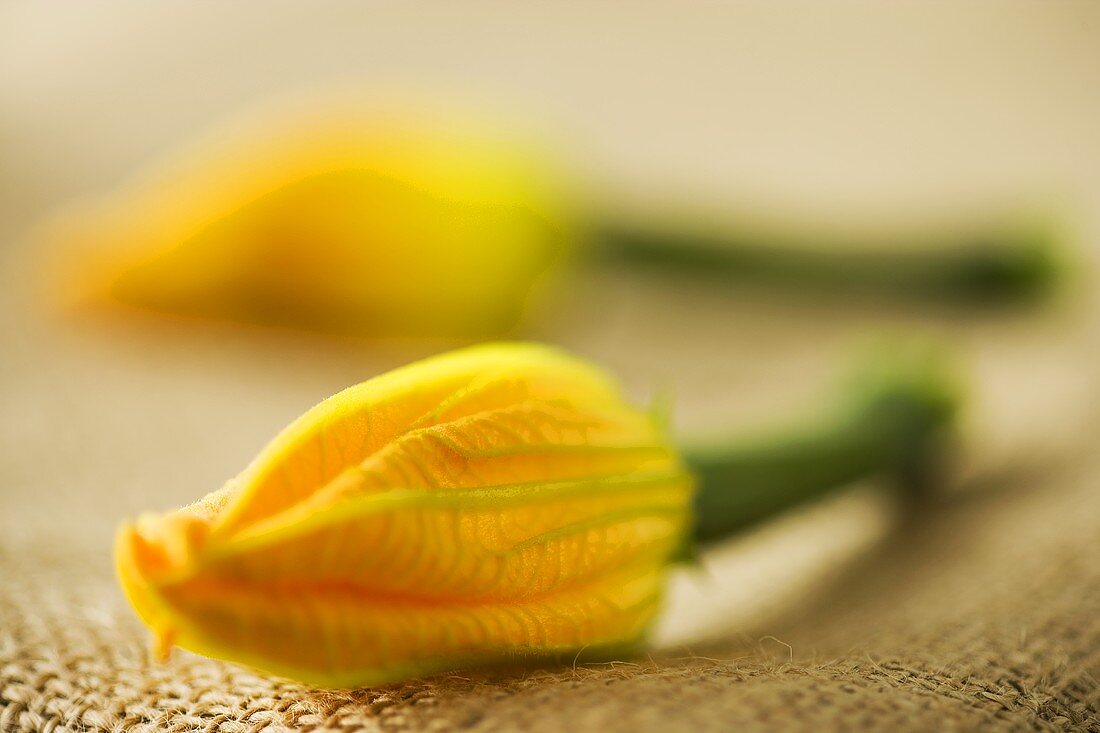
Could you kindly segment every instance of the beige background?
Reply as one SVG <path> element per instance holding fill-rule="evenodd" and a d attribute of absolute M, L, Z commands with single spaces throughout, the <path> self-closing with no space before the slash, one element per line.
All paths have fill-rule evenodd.
<path fill-rule="evenodd" d="M 1084 270 L 1071 294 L 1040 313 L 1007 314 L 855 307 L 725 293 L 642 276 L 582 274 L 570 283 L 559 314 L 534 319 L 526 335 L 556 341 L 612 367 L 639 398 L 672 384 L 680 430 L 779 421 L 819 395 L 858 346 L 885 329 L 939 333 L 955 342 L 975 387 L 963 459 L 949 499 L 914 514 L 867 486 L 720 549 L 701 571 L 677 576 L 652 657 L 605 665 L 481 673 L 335 695 L 312 692 L 181 653 L 168 667 L 149 665 L 143 637 L 110 577 L 112 528 L 123 517 L 188 501 L 233 475 L 278 428 L 325 395 L 443 344 L 370 344 L 232 327 L 167 328 L 155 318 L 126 324 L 56 314 L 42 294 L 50 274 L 30 234 L 39 221 L 75 198 L 102 192 L 248 103 L 316 85 L 430 91 L 502 107 L 548 131 L 592 184 L 594 204 L 636 206 L 671 198 L 731 212 L 768 210 L 811 220 L 878 221 L 988 205 L 1038 202 L 1059 212 L 1083 261 L 1092 261 L 1100 221 L 1100 7 L 1093 3 L 818 4 L 620 3 L 45 3 L 8 1 L 0 10 L 0 730 L 159 728 L 234 731 L 316 726 L 356 730 L 555 730 L 900 729 L 1100 729 L 1100 517 L 1095 286 Z"/>

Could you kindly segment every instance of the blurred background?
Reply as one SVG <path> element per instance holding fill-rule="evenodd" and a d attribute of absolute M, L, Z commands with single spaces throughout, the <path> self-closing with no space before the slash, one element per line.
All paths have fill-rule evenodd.
<path fill-rule="evenodd" d="M 874 618 L 898 610 L 886 598 L 906 586 L 912 615 L 947 614 L 930 599 L 1003 575 L 979 565 L 989 553 L 1012 568 L 1066 551 L 1068 538 L 1095 536 L 1099 506 L 1088 484 L 1098 417 L 1100 313 L 1092 274 L 1100 227 L 1100 13 L 1094 3 L 563 3 L 157 2 L 42 3 L 5 0 L 0 3 L 0 543 L 9 579 L 7 613 L 61 603 L 68 585 L 82 588 L 78 623 L 127 617 L 110 575 L 109 543 L 119 519 L 188 502 L 235 475 L 277 430 L 317 401 L 381 371 L 477 338 L 391 334 L 384 338 L 212 319 L 180 319 L 151 312 L 93 313 L 62 306 L 56 294 L 67 242 L 41 234 L 73 207 L 130 189 L 162 160 L 274 100 L 289 109 L 332 88 L 369 106 L 393 98 L 443 101 L 494 119 L 494 136 L 535 140 L 588 217 L 645 222 L 663 212 L 678 222 L 698 216 L 734 229 L 747 220 L 794 231 L 808 247 L 819 230 L 824 251 L 843 252 L 835 231 L 907 232 L 931 223 L 1041 216 L 1066 264 L 1057 292 L 1019 304 L 946 304 L 939 298 L 848 297 L 843 287 L 826 293 L 574 258 L 562 264 L 509 336 L 554 342 L 608 367 L 641 403 L 670 392 L 679 435 L 754 434 L 813 415 L 870 344 L 902 334 L 945 344 L 967 387 L 958 456 L 943 489 L 976 496 L 920 519 L 954 539 L 903 542 L 907 510 L 867 483 L 724 545 L 703 559 L 705 570 L 677 576 L 658 643 L 672 646 L 764 637 L 823 639 L 831 628 L 843 650 L 854 640 L 821 619 L 857 598 Z M 863 564 L 887 543 L 900 548 L 877 577 Z M 881 580 L 844 590 L 845 601 L 827 600 L 853 575 Z M 973 609 L 994 607 L 1001 591 L 977 589 Z"/>

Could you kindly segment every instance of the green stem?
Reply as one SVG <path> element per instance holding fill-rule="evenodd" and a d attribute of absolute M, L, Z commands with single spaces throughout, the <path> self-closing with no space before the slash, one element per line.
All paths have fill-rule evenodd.
<path fill-rule="evenodd" d="M 1009 303 L 1033 299 L 1048 293 L 1058 280 L 1059 268 L 1051 231 L 1028 225 L 993 227 L 976 232 L 918 238 L 909 235 L 885 236 L 878 242 L 853 243 L 834 235 L 784 233 L 776 229 L 707 231 L 609 221 L 595 228 L 596 251 L 607 263 L 654 268 L 704 277 L 721 282 L 754 283 L 802 292 L 870 295 L 877 297 L 971 303 Z"/>
<path fill-rule="evenodd" d="M 925 487 L 934 476 L 944 456 L 958 402 L 958 393 L 939 366 L 930 367 L 927 363 L 914 370 L 893 370 L 866 378 L 844 408 L 807 425 L 761 442 L 721 441 L 684 447 L 685 460 L 697 477 L 695 541 L 704 544 L 727 537 L 790 508 L 867 477 L 881 476 L 913 491 Z"/>

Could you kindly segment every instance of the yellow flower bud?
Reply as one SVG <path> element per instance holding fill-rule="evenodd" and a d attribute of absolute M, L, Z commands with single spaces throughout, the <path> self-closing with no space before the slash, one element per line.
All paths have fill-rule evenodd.
<path fill-rule="evenodd" d="M 276 437 L 238 478 L 186 509 L 125 524 L 117 534 L 116 561 L 121 584 L 138 614 L 154 630 L 163 653 L 173 645 L 327 687 L 372 684 L 522 655 L 552 654 L 585 648 L 617 648 L 638 641 L 658 609 L 667 565 L 683 544 L 690 522 L 692 481 L 654 417 L 627 405 L 614 383 L 597 368 L 548 347 L 498 343 L 462 350 L 410 365 L 350 388 L 315 406 Z"/>
<path fill-rule="evenodd" d="M 327 109 L 307 117 L 283 119 L 276 113 L 238 133 L 200 145 L 180 161 L 69 218 L 52 233 L 59 246 L 75 252 L 67 296 L 178 313 L 372 335 L 482 336 L 504 332 L 517 322 L 537 281 L 567 246 L 566 215 L 554 176 L 533 149 L 483 123 L 411 112 Z"/>

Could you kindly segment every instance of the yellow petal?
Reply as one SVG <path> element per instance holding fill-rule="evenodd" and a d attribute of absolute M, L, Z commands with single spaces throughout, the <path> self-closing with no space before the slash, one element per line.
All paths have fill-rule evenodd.
<path fill-rule="evenodd" d="M 553 177 L 532 152 L 504 141 L 491 130 L 445 118 L 431 122 L 423 115 L 340 110 L 300 120 L 265 119 L 226 141 L 196 148 L 186 164 L 166 168 L 76 216 L 55 235 L 71 247 L 89 251 L 77 264 L 77 287 L 132 306 L 207 316 L 382 335 L 474 335 L 502 332 L 520 317 L 534 285 L 569 242 L 568 220 L 550 183 Z"/>
<path fill-rule="evenodd" d="M 464 350 L 411 365 L 343 391 L 305 414 L 278 436 L 236 480 L 190 507 L 159 518 L 144 518 L 120 531 L 117 549 L 120 580 L 139 614 L 162 638 L 193 650 L 323 685 L 366 684 L 498 659 L 507 655 L 556 653 L 588 646 L 613 647 L 636 641 L 657 609 L 666 563 L 681 544 L 687 524 L 692 482 L 653 419 L 629 406 L 602 372 L 557 351 L 533 345 L 501 344 Z"/>

